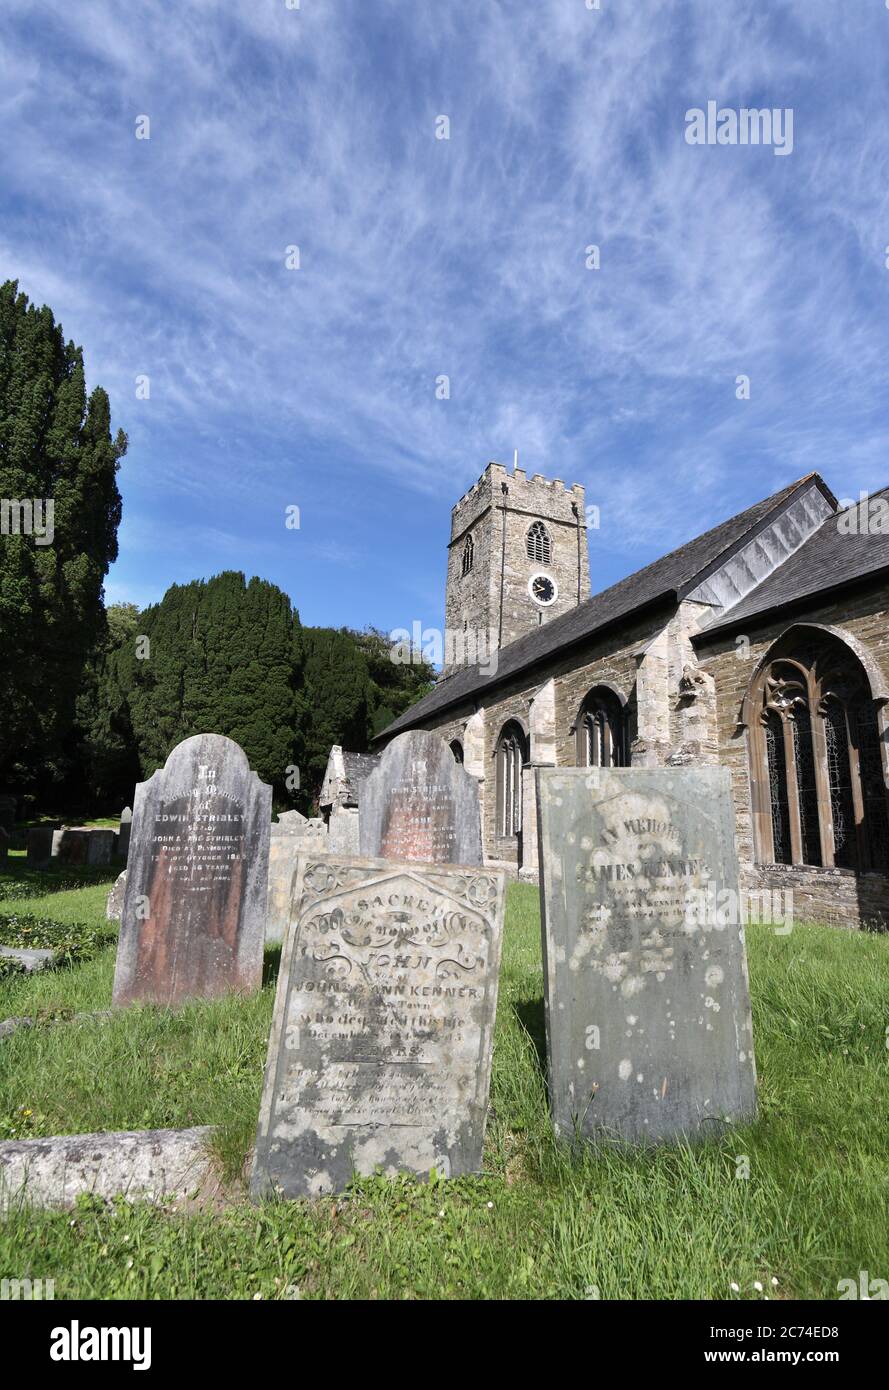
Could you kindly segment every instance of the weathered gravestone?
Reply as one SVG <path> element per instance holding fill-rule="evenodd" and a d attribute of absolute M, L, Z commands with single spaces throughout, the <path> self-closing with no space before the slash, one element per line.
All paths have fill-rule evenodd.
<path fill-rule="evenodd" d="M 27 867 L 32 868 L 47 868 L 51 860 L 54 831 L 52 826 L 39 826 L 30 828 L 27 833 Z"/>
<path fill-rule="evenodd" d="M 251 1184 L 255 1199 L 272 1192 L 296 1198 L 341 1189 L 357 1173 L 437 1172 L 446 1176 L 478 1171 L 482 1158 L 502 936 L 504 871 L 327 857 L 322 860 L 300 855 L 274 1010 Z"/>
<path fill-rule="evenodd" d="M 52 834 L 52 856 L 61 863 L 72 865 L 99 866 L 110 864 L 115 840 L 114 830 L 100 828 L 64 826 Z"/>
<path fill-rule="evenodd" d="M 322 820 L 315 818 L 310 820 L 295 810 L 280 815 L 277 822 L 272 824 L 269 854 L 269 876 L 266 939 L 269 943 L 283 941 L 289 917 L 293 880 L 298 855 L 303 852 L 326 852 L 328 847 L 327 832 Z"/>
<path fill-rule="evenodd" d="M 651 1141 L 708 1131 L 718 1120 L 751 1117 L 755 1111 L 755 1074 L 743 928 L 738 909 L 738 879 L 728 769 L 710 767 L 697 769 L 542 769 L 537 774 L 546 1015 L 551 1108 L 557 1133 Z"/>
<path fill-rule="evenodd" d="M 121 921 L 127 878 L 127 871 L 123 870 L 118 876 L 106 900 L 105 918 L 110 921 Z"/>
<path fill-rule="evenodd" d="M 121 813 L 118 832 L 116 838 L 115 853 L 117 857 L 126 860 L 128 856 L 133 814 L 131 809 L 128 805 Z"/>
<path fill-rule="evenodd" d="M 164 768 L 137 787 L 112 1002 L 119 1005 L 141 1000 L 172 1004 L 191 997 L 212 997 L 231 990 L 254 991 L 261 985 L 267 887 L 271 791 L 251 769 L 239 745 L 224 736 L 209 734 L 189 738 L 172 751 Z"/>
<path fill-rule="evenodd" d="M 398 736 L 384 749 L 378 766 L 366 777 L 360 792 L 360 847 L 362 856 L 381 856 L 404 860 L 479 865 L 483 862 L 478 781 L 457 764 L 447 743 L 438 734 L 417 730 Z"/>

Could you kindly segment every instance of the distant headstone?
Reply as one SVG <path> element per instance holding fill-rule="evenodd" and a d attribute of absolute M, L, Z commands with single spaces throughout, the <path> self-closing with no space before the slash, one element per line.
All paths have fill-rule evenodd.
<path fill-rule="evenodd" d="M 136 788 L 133 824 L 112 1002 L 119 1005 L 141 1000 L 170 1004 L 194 997 L 212 997 L 231 990 L 254 991 L 261 985 L 267 889 L 271 788 L 261 782 L 238 745 L 224 736 L 209 734 L 189 738 L 172 750 L 164 768 Z"/>
<path fill-rule="evenodd" d="M 123 870 L 116 880 L 106 900 L 106 919 L 110 921 L 121 921 L 126 884 L 127 871 Z"/>
<path fill-rule="evenodd" d="M 133 814 L 132 809 L 126 806 L 121 814 L 118 833 L 116 839 L 115 853 L 117 857 L 126 860 L 128 856 Z"/>
<path fill-rule="evenodd" d="M 341 856 L 358 856 L 360 852 L 359 825 L 359 812 L 357 807 L 333 807 L 328 824 L 328 851 Z"/>
<path fill-rule="evenodd" d="M 308 819 L 295 810 L 280 815 L 277 822 L 272 824 L 269 854 L 269 875 L 266 940 L 273 943 L 283 941 L 290 914 L 292 886 L 298 855 L 303 852 L 326 852 L 328 848 L 326 827 L 321 819 Z"/>
<path fill-rule="evenodd" d="M 27 834 L 27 866 L 31 868 L 44 868 L 49 865 L 51 857 L 54 831 L 51 826 L 39 826 L 30 828 Z"/>
<path fill-rule="evenodd" d="M 300 855 L 293 904 L 278 981 L 251 1184 L 254 1199 L 271 1193 L 297 1198 L 342 1189 L 357 1172 L 463 1175 L 480 1169 L 488 1096 L 502 935 L 505 874 L 500 870 L 426 866 L 382 860 L 323 859 Z"/>
<path fill-rule="evenodd" d="M 404 860 L 479 865 L 483 862 L 478 781 L 456 762 L 448 744 L 438 734 L 416 730 L 398 736 L 384 750 L 378 766 L 366 778 L 360 790 L 360 849 L 362 856 L 379 856 Z"/>
<path fill-rule="evenodd" d="M 619 1137 L 634 1141 L 655 1141 L 710 1131 L 715 1121 L 745 1119 L 755 1113 L 755 1071 L 743 927 L 741 923 L 729 771 L 707 766 L 699 769 L 540 769 L 537 774 L 543 941 L 550 1093 L 555 1128 L 562 1136 Z"/>
<path fill-rule="evenodd" d="M 110 864 L 115 838 L 115 832 L 109 829 L 86 827 L 66 827 L 53 832 L 52 841 L 52 856 L 62 864 L 98 866 Z"/>

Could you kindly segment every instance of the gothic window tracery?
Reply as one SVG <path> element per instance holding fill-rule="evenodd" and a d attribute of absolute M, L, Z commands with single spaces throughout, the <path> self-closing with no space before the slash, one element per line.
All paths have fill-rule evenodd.
<path fill-rule="evenodd" d="M 889 820 L 876 711 L 866 671 L 857 656 L 835 636 L 814 637 L 798 632 L 783 639 L 754 681 L 751 732 L 752 782 L 759 859 L 764 862 L 846 868 L 862 872 L 889 872 Z"/>
<path fill-rule="evenodd" d="M 578 766 L 610 767 L 627 765 L 624 711 L 617 696 L 610 690 L 604 687 L 595 687 L 585 698 L 580 711 L 576 727 L 577 747 L 576 761 Z"/>
<path fill-rule="evenodd" d="M 466 576 L 473 569 L 474 553 L 474 544 L 472 535 L 468 535 L 466 539 L 462 554 L 462 576 Z"/>
<path fill-rule="evenodd" d="M 522 769 L 526 759 L 526 741 L 524 733 L 520 726 L 514 722 L 509 722 L 501 732 L 496 749 L 497 793 L 497 822 L 499 835 L 506 838 L 518 835 L 522 828 Z"/>
<path fill-rule="evenodd" d="M 551 541 L 548 531 L 542 522 L 538 520 L 533 523 L 527 532 L 526 545 L 528 558 L 538 564 L 550 565 L 552 553 Z"/>

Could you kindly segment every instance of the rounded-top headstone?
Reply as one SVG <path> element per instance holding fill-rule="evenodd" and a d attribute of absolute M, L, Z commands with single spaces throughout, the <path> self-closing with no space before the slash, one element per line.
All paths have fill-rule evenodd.
<path fill-rule="evenodd" d="M 417 730 L 398 736 L 385 749 L 377 767 L 365 778 L 360 791 L 359 818 L 360 854 L 365 856 L 471 865 L 483 863 L 478 781 L 456 762 L 449 746 L 439 734 Z"/>
<path fill-rule="evenodd" d="M 172 750 L 164 768 L 137 786 L 113 998 L 116 1005 L 141 1000 L 173 1004 L 190 997 L 211 997 L 231 990 L 252 991 L 260 987 L 264 940 L 272 792 L 250 768 L 245 752 L 233 741 L 221 735 L 207 734 L 189 738 Z"/>

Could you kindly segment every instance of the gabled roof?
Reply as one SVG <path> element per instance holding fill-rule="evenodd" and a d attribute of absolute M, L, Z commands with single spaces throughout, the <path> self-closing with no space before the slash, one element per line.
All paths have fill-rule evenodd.
<path fill-rule="evenodd" d="M 814 482 L 835 507 L 835 498 L 817 474 L 809 474 L 562 614 L 500 649 L 495 673 L 484 674 L 477 665 L 464 667 L 438 682 L 434 689 L 387 727 L 376 738 L 387 738 L 469 699 L 481 700 L 488 690 L 561 651 L 644 610 L 669 603 L 676 604 L 719 559 L 727 557 L 773 516 L 787 507 Z"/>
<path fill-rule="evenodd" d="M 847 586 L 889 567 L 889 532 L 870 528 L 866 502 L 863 513 L 860 504 L 856 504 L 827 518 L 803 545 L 753 591 L 723 615 L 717 618 L 693 638 L 695 645 L 704 645 L 714 635 L 738 629 L 756 618 Z M 880 516 L 885 509 L 889 514 L 889 487 L 871 495 L 871 499 L 881 499 Z"/>
<path fill-rule="evenodd" d="M 357 806 L 359 789 L 365 778 L 378 764 L 381 754 L 362 754 L 345 750 L 338 744 L 331 747 L 319 800 L 319 806 L 330 806 L 337 804 L 347 806 Z"/>

